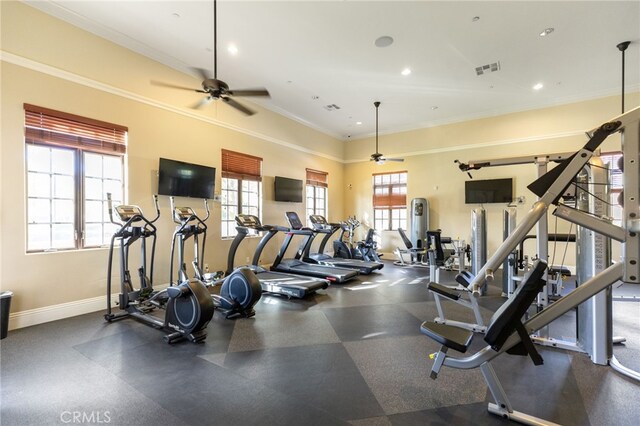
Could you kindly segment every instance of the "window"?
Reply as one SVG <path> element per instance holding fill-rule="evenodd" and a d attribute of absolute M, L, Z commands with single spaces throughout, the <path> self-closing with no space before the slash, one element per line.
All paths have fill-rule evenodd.
<path fill-rule="evenodd" d="M 327 216 L 327 192 L 328 186 L 327 179 L 328 173 L 310 169 L 306 169 L 306 207 L 307 219 L 312 215 L 321 215 L 325 217 Z"/>
<path fill-rule="evenodd" d="M 31 105 L 25 104 L 26 179 L 27 183 L 27 252 L 36 252 L 100 247 L 108 243 L 116 225 L 111 224 L 106 207 L 106 193 L 111 192 L 115 204 L 124 201 L 124 157 L 126 150 L 127 127 L 120 126 Z"/>
<path fill-rule="evenodd" d="M 621 152 L 603 153 L 600 157 L 603 162 L 610 170 L 609 202 L 611 203 L 610 213 L 614 224 L 621 226 L 622 220 L 623 210 L 618 201 L 618 198 L 623 188 L 623 175 L 622 171 L 618 166 L 618 160 L 623 157 Z"/>
<path fill-rule="evenodd" d="M 406 203 L 407 183 L 407 171 L 373 174 L 373 192 L 374 224 L 376 230 L 395 230 L 399 228 L 406 229 L 407 213 Z"/>
<path fill-rule="evenodd" d="M 223 238 L 233 237 L 237 234 L 235 218 L 238 214 L 248 214 L 260 217 L 262 200 L 261 185 L 262 158 L 252 156 L 222 149 L 222 156 L 222 222 L 221 233 Z"/>

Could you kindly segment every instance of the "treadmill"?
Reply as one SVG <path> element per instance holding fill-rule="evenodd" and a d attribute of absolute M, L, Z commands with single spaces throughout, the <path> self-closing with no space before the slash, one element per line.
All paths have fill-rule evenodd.
<path fill-rule="evenodd" d="M 303 298 L 319 290 L 328 288 L 329 281 L 322 279 L 278 272 L 269 271 L 259 265 L 259 260 L 264 248 L 271 238 L 279 231 L 288 231 L 288 228 L 266 225 L 262 225 L 258 217 L 251 215 L 238 214 L 235 219 L 237 224 L 236 229 L 238 232 L 231 245 L 229 250 L 226 275 L 230 274 L 234 268 L 234 261 L 237 250 L 240 244 L 250 232 L 267 232 L 259 242 L 252 260 L 252 265 L 248 266 L 255 274 L 260 282 L 263 292 L 297 298 Z"/>
<path fill-rule="evenodd" d="M 313 231 L 308 228 L 304 228 L 296 212 L 286 212 L 286 217 L 289 223 L 290 228 L 286 230 L 286 236 L 278 254 L 271 267 L 271 271 L 276 271 L 323 278 L 335 283 L 343 283 L 354 278 L 358 275 L 358 271 L 353 269 L 341 268 L 305 262 L 301 259 L 303 253 L 305 240 L 298 250 L 294 258 L 288 259 L 284 258 L 286 251 L 290 244 L 294 236 L 298 235 L 307 237 L 313 235 Z"/>
<path fill-rule="evenodd" d="M 313 227 L 314 233 L 308 237 L 304 244 L 302 259 L 306 262 L 358 270 L 362 274 L 366 275 L 370 274 L 375 270 L 383 269 L 384 264 L 380 262 L 360 260 L 356 259 L 336 258 L 324 253 L 324 249 L 330 238 L 337 230 L 341 229 L 341 225 L 336 223 L 328 223 L 324 216 L 320 215 L 312 215 L 309 217 Z M 310 254 L 310 249 L 317 234 L 325 234 L 318 249 L 318 253 Z"/>

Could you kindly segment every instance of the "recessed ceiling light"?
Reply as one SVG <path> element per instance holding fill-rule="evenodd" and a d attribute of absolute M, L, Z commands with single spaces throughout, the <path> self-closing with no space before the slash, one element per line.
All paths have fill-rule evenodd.
<path fill-rule="evenodd" d="M 390 46 L 394 41 L 393 37 L 387 36 L 381 36 L 375 40 L 375 44 L 376 46 L 381 48 Z"/>
<path fill-rule="evenodd" d="M 440 107 L 436 106 L 432 106 L 431 108 L 432 110 L 436 110 Z"/>
<path fill-rule="evenodd" d="M 544 37 L 548 35 L 554 31 L 554 28 L 550 27 L 551 28 L 547 28 L 541 32 L 540 32 L 539 36 Z"/>
<path fill-rule="evenodd" d="M 227 49 L 230 54 L 235 56 L 236 55 L 238 54 L 238 49 L 236 45 L 230 44 Z"/>
<path fill-rule="evenodd" d="M 540 90 L 545 86 L 541 83 L 538 83 L 533 86 L 533 90 L 537 90 L 536 91 Z"/>
<path fill-rule="evenodd" d="M 402 70 L 401 73 L 403 76 L 407 76 L 411 74 L 411 70 L 410 68 L 406 68 Z"/>
<path fill-rule="evenodd" d="M 361 121 L 357 121 L 356 124 L 357 125 L 362 125 L 362 122 Z"/>
<path fill-rule="evenodd" d="M 480 20 L 480 17 L 479 16 L 475 16 L 472 18 L 472 22 L 476 22 Z"/>

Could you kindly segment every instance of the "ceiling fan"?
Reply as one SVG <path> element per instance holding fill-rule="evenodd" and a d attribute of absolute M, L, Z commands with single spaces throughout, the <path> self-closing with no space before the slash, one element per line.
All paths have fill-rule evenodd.
<path fill-rule="evenodd" d="M 255 114 L 255 112 L 233 99 L 232 96 L 249 96 L 270 97 L 269 92 L 263 88 L 235 90 L 230 88 L 224 81 L 217 79 L 217 0 L 214 0 L 214 44 L 213 79 L 210 75 L 207 70 L 199 68 L 192 68 L 203 79 L 201 89 L 195 89 L 156 81 L 152 81 L 152 84 L 167 87 L 185 90 L 193 91 L 206 94 L 204 98 L 191 107 L 197 109 L 201 108 L 214 100 L 221 100 L 230 106 L 249 116 Z"/>
<path fill-rule="evenodd" d="M 376 101 L 374 104 L 376 111 L 376 152 L 370 156 L 370 160 L 378 164 L 383 164 L 387 161 L 391 161 L 402 162 L 405 160 L 401 158 L 389 158 L 385 157 L 382 153 L 379 153 L 378 142 L 378 109 L 380 105 L 380 101 Z"/>

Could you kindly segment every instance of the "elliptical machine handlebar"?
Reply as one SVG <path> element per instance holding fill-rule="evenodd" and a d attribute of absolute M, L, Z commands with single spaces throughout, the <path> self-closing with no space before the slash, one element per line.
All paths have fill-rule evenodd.
<path fill-rule="evenodd" d="M 170 266 L 170 283 L 174 282 L 173 272 L 174 252 L 177 240 L 179 240 L 179 257 L 180 261 L 178 277 L 178 282 L 182 282 L 188 279 L 183 263 L 184 249 L 184 241 L 190 237 L 194 237 L 194 250 L 195 250 L 193 263 L 196 279 L 203 281 L 205 275 L 200 266 L 204 261 L 206 242 L 208 228 L 205 222 L 210 216 L 210 210 L 208 204 L 208 199 L 204 199 L 204 203 L 206 212 L 206 216 L 202 219 L 189 207 L 176 207 L 174 197 L 170 197 L 170 204 L 172 212 L 173 221 L 178 225 L 173 233 L 171 245 Z M 201 245 L 198 240 L 198 235 L 202 236 Z"/>
<path fill-rule="evenodd" d="M 114 222 L 113 215 L 113 209 L 112 194 L 109 192 L 106 193 L 107 198 L 108 214 L 109 214 L 110 222 L 119 226 L 122 224 L 115 221 Z"/>
<path fill-rule="evenodd" d="M 149 221 L 148 220 L 149 224 L 151 224 L 155 222 L 159 219 L 160 215 L 160 212 L 158 200 L 158 196 L 157 194 L 153 194 L 152 197 L 154 205 L 156 212 L 156 216 L 153 220 Z"/>
<path fill-rule="evenodd" d="M 210 218 L 210 209 L 208 203 L 208 199 L 204 199 L 204 204 L 206 215 L 204 218 L 200 218 L 192 209 L 188 208 L 188 210 L 192 213 L 188 216 L 184 215 L 176 214 L 180 208 L 176 208 L 174 198 L 172 195 L 170 198 L 170 206 L 172 213 L 173 220 L 176 224 L 181 225 L 178 232 L 183 230 L 190 222 L 195 220 L 205 230 L 207 229 L 207 225 L 204 223 Z"/>
<path fill-rule="evenodd" d="M 172 218 L 175 224 L 181 224 L 180 220 L 176 217 L 175 212 L 175 201 L 173 196 L 171 196 L 169 197 L 170 203 L 170 207 L 172 214 Z"/>
<path fill-rule="evenodd" d="M 206 215 L 204 219 L 202 221 L 203 223 L 207 221 L 210 216 L 210 211 L 208 203 L 208 199 L 205 198 L 204 201 L 204 205 L 206 213 Z"/>
<path fill-rule="evenodd" d="M 107 194 L 107 201 L 108 211 L 111 223 L 119 226 L 120 228 L 118 234 L 130 226 L 135 222 L 140 221 L 144 222 L 144 224 L 141 228 L 149 227 L 153 233 L 157 228 L 153 224 L 160 216 L 160 211 L 158 206 L 157 195 L 153 195 L 154 204 L 156 208 L 156 217 L 152 220 L 147 219 L 142 213 L 139 207 L 135 206 L 121 206 L 129 209 L 132 211 L 124 211 L 124 208 L 121 215 L 119 209 L 117 212 L 121 218 L 121 222 L 115 221 L 113 217 L 113 206 L 112 195 L 109 191 Z"/>

